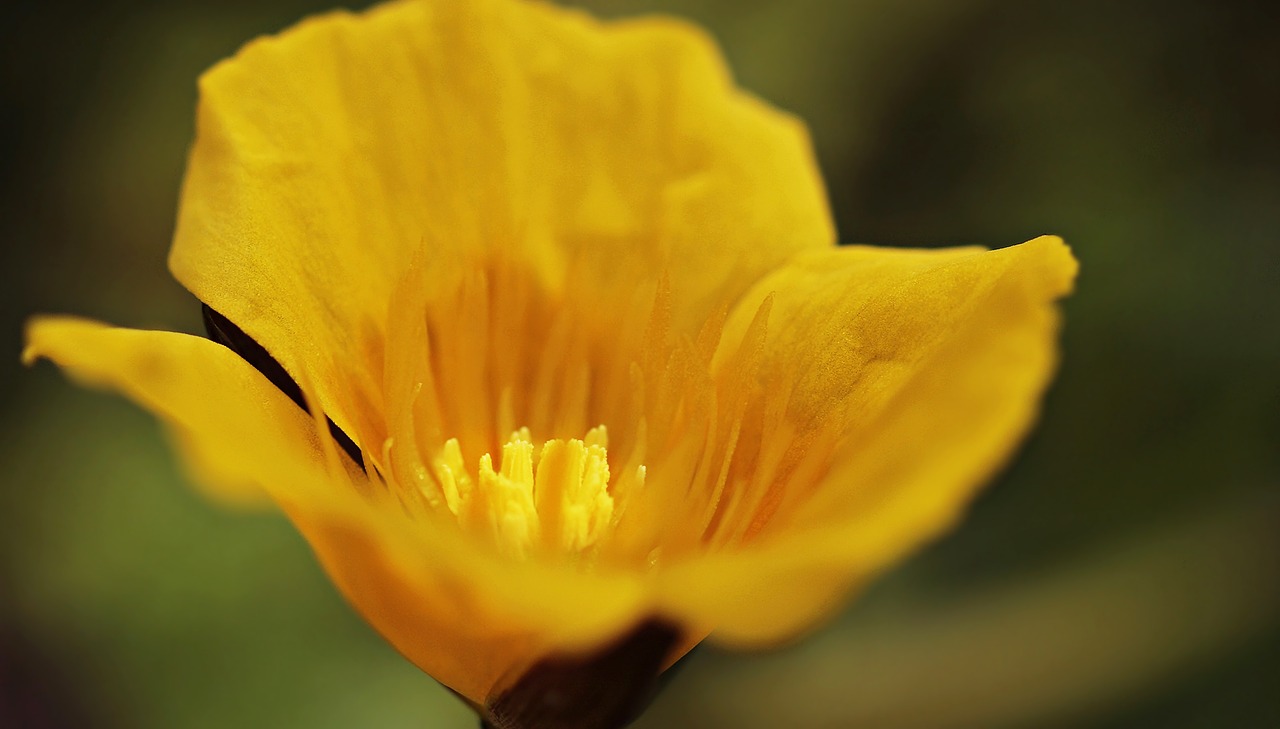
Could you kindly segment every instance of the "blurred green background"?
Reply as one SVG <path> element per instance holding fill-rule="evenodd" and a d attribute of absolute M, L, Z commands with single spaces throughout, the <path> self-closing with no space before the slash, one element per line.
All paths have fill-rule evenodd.
<path fill-rule="evenodd" d="M 742 84 L 810 121 L 844 241 L 907 245 L 1012 244 L 1049 231 L 1066 236 L 1084 265 L 1077 293 L 1066 305 L 1065 359 L 1039 428 L 1015 463 L 980 499 L 964 527 L 885 578 L 833 622 L 798 645 L 755 657 L 699 650 L 638 727 L 1060 728 L 1280 728 L 1280 120 L 1280 57 L 1268 2 L 977 0 L 633 0 L 601 0 L 590 5 L 607 16 L 671 10 L 699 20 L 720 38 Z M 291 0 L 174 2 L 111 0 L 90 5 L 20 3 L 6 7 L 2 36 L 3 262 L 3 417 L 0 421 L 0 727 L 472 727 L 475 720 L 454 699 L 383 644 L 336 596 L 296 533 L 277 515 L 224 512 L 188 490 L 153 419 L 118 399 L 71 387 L 47 364 L 28 371 L 17 364 L 22 319 L 38 310 L 75 312 L 129 325 L 199 331 L 198 306 L 167 274 L 164 263 L 192 121 L 196 75 L 256 34 L 278 30 L 328 3 Z"/>

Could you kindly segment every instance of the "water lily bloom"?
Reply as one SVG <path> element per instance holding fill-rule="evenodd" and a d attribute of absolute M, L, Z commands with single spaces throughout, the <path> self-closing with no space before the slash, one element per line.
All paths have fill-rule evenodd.
<path fill-rule="evenodd" d="M 117 328 L 72 318 L 40 317 L 29 326 L 26 359 L 50 358 L 80 381 L 121 391 L 167 423 L 196 481 L 224 500 L 276 503 L 298 527 L 343 595 L 394 647 L 501 727 L 619 727 L 636 714 L 661 671 L 706 637 L 740 648 L 776 644 L 827 617 L 847 594 L 953 524 L 976 489 L 1005 460 L 1032 422 L 1056 361 L 1057 300 L 1069 291 L 1077 266 L 1061 240 L 1047 237 L 1004 249 L 909 250 L 839 245 L 804 125 L 735 87 L 714 45 L 700 30 L 664 17 L 602 23 L 578 12 L 513 0 L 392 2 L 362 14 L 330 13 L 249 45 L 202 76 L 197 123 L 169 265 L 203 304 L 210 337 Z"/>

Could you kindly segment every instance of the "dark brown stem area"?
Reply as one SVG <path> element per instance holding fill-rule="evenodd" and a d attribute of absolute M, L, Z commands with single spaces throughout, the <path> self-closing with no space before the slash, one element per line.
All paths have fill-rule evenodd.
<path fill-rule="evenodd" d="M 631 723 L 648 705 L 657 692 L 659 675 L 671 652 L 680 641 L 681 632 L 674 624 L 650 618 L 617 642 L 594 654 L 574 657 L 552 657 L 537 663 L 509 688 L 490 698 L 485 705 L 480 726 L 485 729 L 620 729 Z"/>

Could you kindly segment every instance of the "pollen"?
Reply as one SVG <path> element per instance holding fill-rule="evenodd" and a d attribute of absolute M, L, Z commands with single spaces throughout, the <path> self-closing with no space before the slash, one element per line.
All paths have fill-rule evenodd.
<path fill-rule="evenodd" d="M 505 554 L 523 558 L 538 550 L 564 554 L 581 554 L 591 550 L 611 526 L 614 518 L 614 499 L 610 492 L 610 471 L 607 452 L 607 431 L 603 425 L 590 429 L 582 439 L 551 439 L 536 448 L 526 427 L 513 432 L 502 447 L 496 467 L 492 453 L 482 454 L 474 471 L 467 468 L 457 438 L 447 440 L 435 457 L 432 466 L 447 508 L 465 529 L 493 542 Z"/>

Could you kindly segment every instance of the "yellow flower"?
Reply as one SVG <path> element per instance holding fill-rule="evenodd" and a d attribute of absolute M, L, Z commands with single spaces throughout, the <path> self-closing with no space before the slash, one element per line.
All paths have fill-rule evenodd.
<path fill-rule="evenodd" d="M 71 318 L 39 318 L 29 326 L 26 360 L 48 357 L 85 382 L 122 391 L 168 423 L 197 480 L 222 498 L 274 501 L 302 531 L 341 592 L 403 655 L 474 704 L 497 726 L 617 726 L 635 710 L 657 674 L 707 635 L 737 647 L 777 643 L 830 614 L 839 599 L 953 523 L 977 486 L 999 466 L 1031 423 L 1055 362 L 1056 299 L 1068 292 L 1077 266 L 1062 241 L 1046 237 L 1003 250 L 839 248 L 803 124 L 735 88 L 712 42 L 696 28 L 663 17 L 603 24 L 575 11 L 510 0 L 388 3 L 364 14 L 331 13 L 251 44 L 201 78 L 198 120 L 170 262 L 174 275 L 206 304 L 211 338 L 114 328 Z"/>

